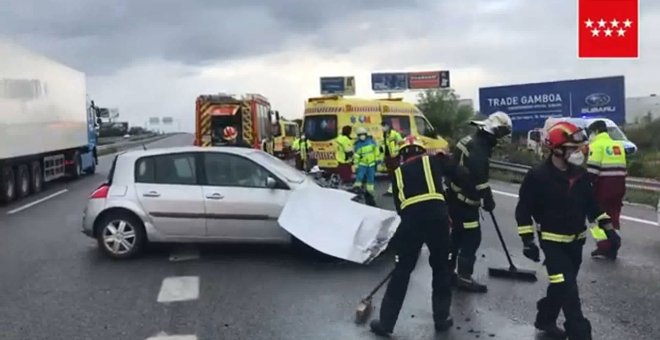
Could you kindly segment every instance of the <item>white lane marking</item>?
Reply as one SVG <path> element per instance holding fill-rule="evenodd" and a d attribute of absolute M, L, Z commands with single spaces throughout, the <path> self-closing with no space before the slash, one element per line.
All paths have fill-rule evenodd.
<path fill-rule="evenodd" d="M 658 226 L 658 223 L 656 222 L 651 221 L 637 218 L 624 215 L 621 215 L 620 218 L 621 219 L 625 220 L 653 226 Z M 504 196 L 515 198 L 519 198 L 517 194 L 496 190 L 492 190 L 493 193 L 498 194 Z"/>
<path fill-rule="evenodd" d="M 69 190 L 67 189 L 63 189 L 59 191 L 45 197 L 39 199 L 30 203 L 24 205 L 14 209 L 7 212 L 8 216 L 19 212 L 24 210 L 41 203 L 48 200 L 65 193 Z"/>
<path fill-rule="evenodd" d="M 161 303 L 175 302 L 193 300 L 197 299 L 199 296 L 199 276 L 180 276 L 178 277 L 168 277 L 163 280 L 160 291 L 158 295 L 157 301 Z"/>
<path fill-rule="evenodd" d="M 171 254 L 170 253 L 169 261 L 174 262 L 186 261 L 199 259 L 200 257 L 199 249 L 195 247 L 184 247 L 175 248 Z"/>
<path fill-rule="evenodd" d="M 147 338 L 147 340 L 197 340 L 197 336 L 195 335 L 169 335 L 165 332 L 161 332 L 152 337 Z"/>

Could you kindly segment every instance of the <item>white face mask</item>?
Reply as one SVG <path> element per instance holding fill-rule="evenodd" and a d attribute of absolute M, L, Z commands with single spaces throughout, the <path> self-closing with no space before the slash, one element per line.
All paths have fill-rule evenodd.
<path fill-rule="evenodd" d="M 572 152 L 566 160 L 569 163 L 575 165 L 580 166 L 584 163 L 585 159 L 584 153 L 580 150 L 575 150 L 577 151 Z"/>
<path fill-rule="evenodd" d="M 363 141 L 366 140 L 366 136 L 365 135 L 361 135 L 360 134 L 359 139 Z"/>

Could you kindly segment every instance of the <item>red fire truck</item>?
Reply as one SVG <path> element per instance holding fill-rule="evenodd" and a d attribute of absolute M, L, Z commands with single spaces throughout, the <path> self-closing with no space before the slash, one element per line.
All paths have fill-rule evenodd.
<path fill-rule="evenodd" d="M 272 154 L 273 145 L 272 128 L 274 116 L 279 116 L 278 112 L 273 112 L 267 98 L 258 94 L 247 94 L 239 96 L 224 94 L 200 95 L 196 101 L 196 122 L 195 145 L 202 146 L 213 146 L 222 141 L 223 129 L 229 126 L 236 128 L 238 132 L 238 138 L 250 144 L 255 148 L 262 149 Z"/>

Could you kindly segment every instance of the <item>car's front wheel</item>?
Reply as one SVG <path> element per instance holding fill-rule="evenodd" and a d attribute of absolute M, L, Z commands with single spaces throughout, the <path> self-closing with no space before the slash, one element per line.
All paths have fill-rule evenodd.
<path fill-rule="evenodd" d="M 96 234 L 99 249 L 106 255 L 114 259 L 127 259 L 132 258 L 140 254 L 145 243 L 146 239 L 143 223 L 132 214 L 125 212 L 118 212 L 116 213 L 111 213 L 102 217 L 98 222 L 98 228 Z"/>

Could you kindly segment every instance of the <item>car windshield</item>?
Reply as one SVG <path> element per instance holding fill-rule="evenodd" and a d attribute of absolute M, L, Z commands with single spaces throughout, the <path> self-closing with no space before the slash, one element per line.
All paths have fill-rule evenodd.
<path fill-rule="evenodd" d="M 302 183 L 306 178 L 303 174 L 290 165 L 283 161 L 267 153 L 258 151 L 250 153 L 250 157 L 254 159 L 264 165 L 271 170 L 273 170 L 278 174 L 285 177 L 287 181 L 295 183 Z"/>
<path fill-rule="evenodd" d="M 626 141 L 628 140 L 621 130 L 618 127 L 614 126 L 612 127 L 607 127 L 608 133 L 610 137 L 614 140 L 621 141 Z"/>

